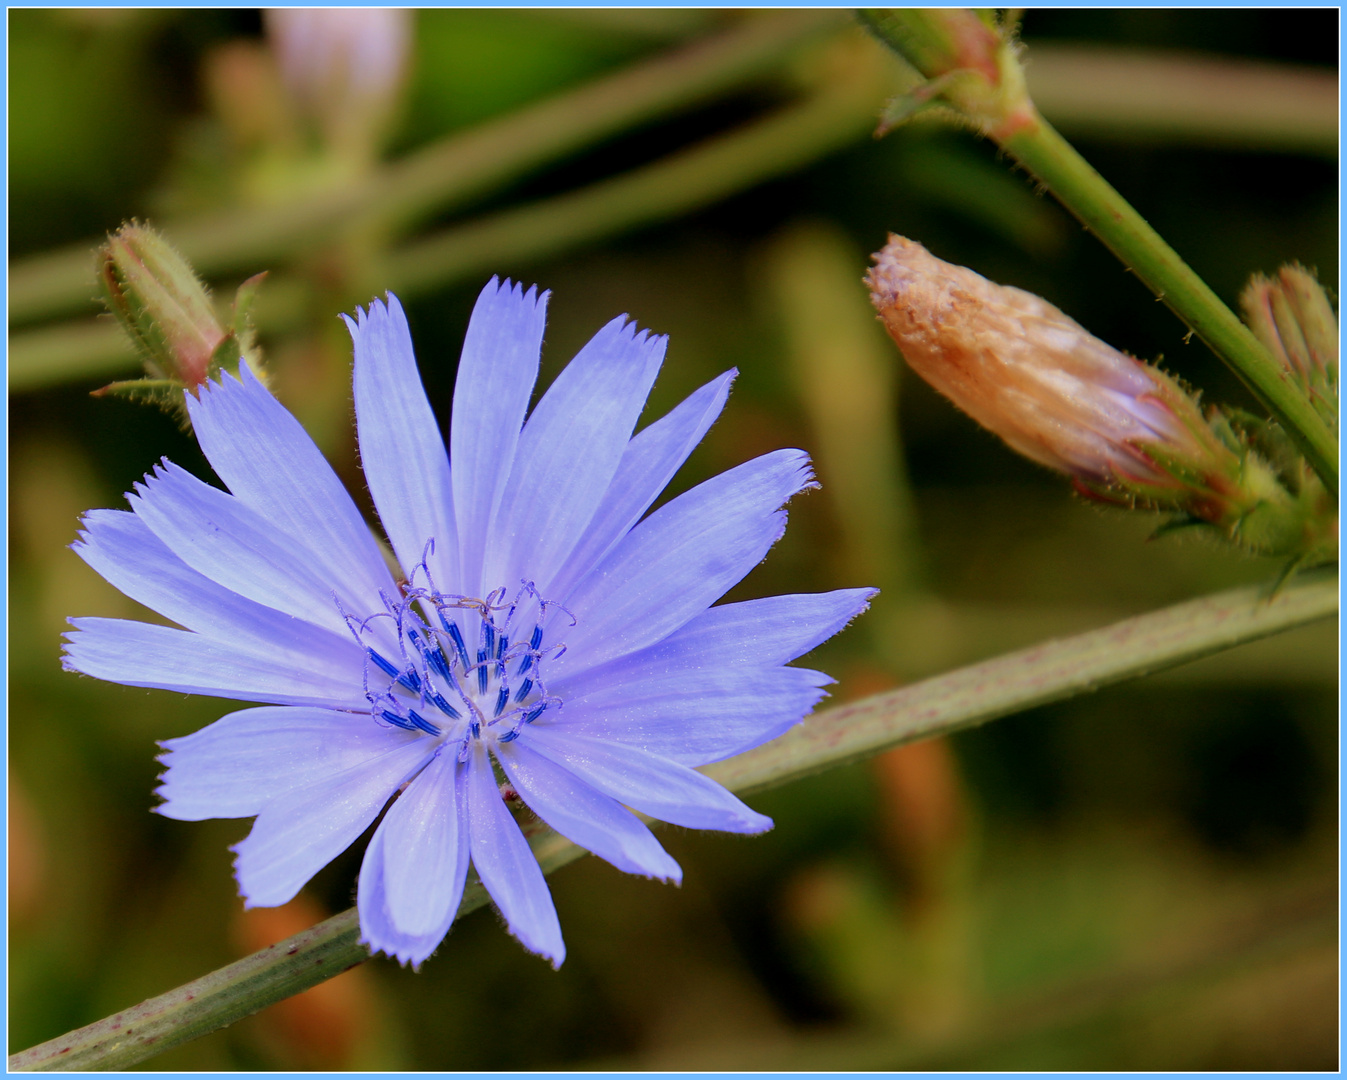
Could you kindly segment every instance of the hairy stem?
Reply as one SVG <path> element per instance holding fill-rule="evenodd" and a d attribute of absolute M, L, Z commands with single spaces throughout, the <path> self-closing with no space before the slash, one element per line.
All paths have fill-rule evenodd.
<path fill-rule="evenodd" d="M 705 768 L 706 773 L 740 794 L 760 791 L 909 742 L 948 733 L 1190 661 L 1335 614 L 1339 606 L 1337 574 L 1319 574 L 1300 579 L 1270 598 L 1265 588 L 1245 588 L 1224 592 L 1121 621 L 1105 628 L 1042 644 L 861 701 L 822 711 L 786 735 L 751 752 Z M 368 959 L 353 908 L 282 942 L 163 995 L 8 1058 L 13 1071 L 120 1069 L 216 1030 Z M 545 872 L 577 859 L 584 850 L 545 830 L 531 841 Z M 487 903 L 484 890 L 473 881 L 466 892 L 459 916 Z"/>
<path fill-rule="evenodd" d="M 1284 376 L 1278 364 L 1241 321 L 1118 192 L 1040 115 L 1035 122 L 1002 139 L 999 144 L 1042 182 L 1066 208 L 1094 232 L 1117 257 L 1219 355 L 1290 434 L 1330 490 L 1337 494 L 1337 439 L 1309 402 Z"/>

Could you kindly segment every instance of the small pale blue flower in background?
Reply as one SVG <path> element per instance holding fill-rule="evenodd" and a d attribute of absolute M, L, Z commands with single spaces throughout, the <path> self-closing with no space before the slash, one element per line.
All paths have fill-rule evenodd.
<path fill-rule="evenodd" d="M 457 374 L 448 453 L 421 385 L 405 315 L 394 296 L 347 321 L 355 343 L 354 394 L 362 467 L 400 573 L 396 577 L 360 512 L 310 438 L 246 367 L 186 399 L 198 440 L 227 493 L 165 461 L 128 495 L 131 511 L 93 510 L 75 550 L 115 587 L 183 628 L 106 618 L 74 618 L 64 661 L 69 669 L 119 683 L 266 703 L 230 714 L 193 735 L 166 741 L 159 813 L 182 820 L 256 816 L 250 835 L 236 846 L 236 878 L 248 906 L 282 905 L 385 812 L 364 856 L 357 898 L 363 941 L 416 966 L 435 950 L 453 923 L 471 863 L 517 939 L 558 966 L 566 951 L 548 887 L 520 826 L 518 802 L 561 834 L 625 871 L 678 882 L 682 871 L 634 811 L 689 828 L 759 833 L 772 823 L 695 769 L 771 740 L 797 723 L 823 696 L 826 674 L 784 665 L 826 640 L 865 608 L 874 590 L 856 589 L 711 606 L 765 556 L 785 528 L 784 502 L 814 481 L 804 452 L 772 452 L 698 485 L 646 517 L 649 507 L 722 411 L 734 372 L 725 373 L 632 437 L 667 344 L 619 317 L 596 333 L 530 412 L 549 295 L 492 280 L 476 301 Z"/>

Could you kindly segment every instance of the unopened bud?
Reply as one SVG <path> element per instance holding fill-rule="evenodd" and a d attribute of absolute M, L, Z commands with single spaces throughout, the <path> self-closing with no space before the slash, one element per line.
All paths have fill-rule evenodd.
<path fill-rule="evenodd" d="M 1023 290 L 994 284 L 973 271 L 938 260 L 917 243 L 893 235 L 868 276 L 872 302 L 912 369 L 967 413 L 1029 458 L 1068 474 L 1090 490 L 1134 497 L 1153 505 L 1182 504 L 1210 486 L 1225 487 L 1225 478 L 1238 476 L 1239 458 L 1212 433 L 1193 400 L 1170 377 L 1097 339 L 1051 304 Z"/>
<path fill-rule="evenodd" d="M 867 278 L 874 307 L 911 367 L 932 386 L 1023 455 L 1071 476 L 1078 491 L 1106 501 L 1180 513 L 1175 524 L 1210 524 L 1228 541 L 1252 552 L 1291 557 L 1300 565 L 1337 558 L 1337 505 L 1313 472 L 1272 422 L 1228 416 L 1213 408 L 1204 416 L 1194 397 L 1163 372 L 1107 345 L 1046 301 L 1022 290 L 993 283 L 970 270 L 941 261 L 913 241 L 893 235 Z"/>
<path fill-rule="evenodd" d="M 152 376 L 194 388 L 207 379 L 213 357 L 228 335 L 217 319 L 207 291 L 186 260 L 152 229 L 132 222 L 111 235 L 98 254 L 99 279 L 107 306 L 133 340 Z"/>
<path fill-rule="evenodd" d="M 1313 273 L 1298 265 L 1283 266 L 1274 279 L 1255 274 L 1240 297 L 1246 322 L 1331 427 L 1336 430 L 1338 419 L 1338 368 L 1339 332 L 1337 319 L 1327 295 Z"/>
<path fill-rule="evenodd" d="M 201 385 L 225 369 L 234 370 L 245 356 L 256 374 L 265 379 L 254 339 L 251 310 L 266 273 L 250 277 L 237 289 L 230 328 L 222 327 L 203 283 L 185 260 L 160 235 L 145 225 L 130 223 L 111 235 L 98 254 L 98 275 L 106 304 L 136 346 L 147 371 L 147 378 L 118 381 L 94 391 L 95 396 L 111 394 L 156 404 L 177 416 L 184 427 L 190 423 L 183 402 L 183 391 L 197 393 Z"/>

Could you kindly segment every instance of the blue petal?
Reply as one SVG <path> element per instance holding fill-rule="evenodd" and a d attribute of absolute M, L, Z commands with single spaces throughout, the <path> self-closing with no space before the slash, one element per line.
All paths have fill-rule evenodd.
<path fill-rule="evenodd" d="M 468 762 L 466 790 L 472 862 L 482 882 L 506 920 L 509 930 L 526 948 L 551 960 L 555 968 L 564 961 L 565 948 L 551 896 L 536 858 L 500 795 L 487 752 L 480 740 L 474 740 Z"/>
<path fill-rule="evenodd" d="M 311 548 L 291 538 L 233 496 L 200 481 L 166 460 L 128 500 L 136 514 L 181 561 L 211 580 L 258 603 L 344 635 L 349 633 L 333 595 L 337 593 L 348 610 L 364 616 L 373 609 L 341 579 L 323 575 L 320 560 Z"/>
<path fill-rule="evenodd" d="M 373 952 L 382 951 L 404 964 L 410 963 L 415 969 L 433 953 L 451 928 L 453 916 L 442 926 L 424 935 L 408 935 L 396 929 L 390 919 L 385 892 L 386 856 L 384 831 L 381 826 L 374 834 L 364 856 L 360 873 L 357 900 L 362 942 Z"/>
<path fill-rule="evenodd" d="M 565 706 L 554 714 L 550 711 L 537 725 L 567 736 L 577 734 L 613 741 L 689 766 L 698 766 L 737 754 L 775 738 L 801 721 L 825 695 L 819 687 L 833 681 L 825 674 L 805 669 L 784 667 L 761 669 L 740 667 L 704 670 L 693 679 L 684 673 L 617 681 L 584 678 L 591 692 L 576 698 L 564 697 Z"/>
<path fill-rule="evenodd" d="M 94 510 L 85 515 L 80 539 L 71 547 L 84 561 L 127 596 L 195 632 L 231 644 L 253 643 L 254 648 L 295 657 L 312 657 L 315 663 L 339 662 L 360 665 L 364 657 L 348 633 L 340 635 L 293 618 L 244 597 L 192 570 L 167 548 L 135 514 L 126 511 Z"/>
<path fill-rule="evenodd" d="M 308 549 L 319 577 L 341 583 L 366 611 L 377 609 L 379 589 L 388 590 L 393 583 L 377 544 L 349 494 L 302 426 L 268 391 L 243 363 L 240 367 L 242 382 L 224 374 L 219 384 L 204 387 L 199 400 L 187 394 L 186 401 L 197 438 L 214 471 L 238 499 L 290 540 Z"/>
<path fill-rule="evenodd" d="M 288 902 L 311 877 L 358 838 L 401 784 L 415 774 L 426 758 L 428 745 L 425 740 L 413 740 L 361 765 L 283 794 L 266 804 L 248 837 L 235 846 L 235 874 L 247 907 L 276 906 Z"/>
<path fill-rule="evenodd" d="M 245 640 L 235 643 L 215 640 L 187 631 L 128 620 L 87 617 L 69 620 L 76 631 L 68 635 L 62 661 L 64 668 L 116 683 L 268 703 L 368 711 L 362 676 L 363 667 L 336 650 L 329 656 L 289 656 Z"/>
<path fill-rule="evenodd" d="M 580 540 L 544 595 L 564 603 L 571 589 L 626 535 L 660 494 L 723 410 L 736 371 L 731 370 L 699 389 L 661 419 L 643 429 L 627 445 L 608 490 Z"/>
<path fill-rule="evenodd" d="M 667 338 L 642 334 L 622 316 L 602 327 L 559 375 L 533 411 L 521 434 L 514 464 L 493 529 L 493 543 L 486 555 L 483 587 L 516 587 L 521 578 L 533 581 L 544 595 L 549 595 L 552 578 L 579 541 L 609 487 L 664 356 Z"/>
<path fill-rule="evenodd" d="M 379 726 L 369 715 L 312 708 L 288 707 L 259 707 L 234 712 L 188 736 L 163 741 L 160 761 L 167 767 L 157 792 L 165 801 L 155 811 L 178 821 L 257 816 L 275 798 L 323 779 L 365 765 L 389 750 L 418 738 L 411 733 Z"/>
<path fill-rule="evenodd" d="M 567 602 L 578 623 L 573 627 L 557 627 L 548 640 L 565 642 L 568 651 L 550 662 L 551 679 L 567 676 L 660 641 L 706 608 L 758 564 L 785 529 L 785 512 L 779 509 L 792 495 L 813 483 L 807 455 L 796 449 L 767 454 L 700 484 L 659 509 L 633 529 L 576 589 Z"/>
<path fill-rule="evenodd" d="M 662 642 L 569 677 L 549 680 L 549 691 L 565 701 L 565 707 L 548 723 L 584 734 L 610 738 L 693 767 L 737 754 L 778 736 L 799 721 L 824 695 L 817 688 L 832 681 L 822 673 L 778 667 L 819 645 L 865 609 L 876 590 L 854 589 L 827 593 L 779 596 L 715 607 L 703 612 Z"/>
<path fill-rule="evenodd" d="M 549 679 L 549 690 L 569 703 L 572 697 L 586 695 L 589 687 L 633 683 L 677 674 L 697 678 L 705 671 L 748 666 L 762 668 L 779 666 L 805 654 L 844 628 L 851 620 L 864 611 L 878 590 L 862 588 L 811 594 L 789 594 L 712 607 L 693 617 L 686 625 L 654 645 L 568 677 Z"/>
<path fill-rule="evenodd" d="M 538 370 L 548 296 L 493 278 L 479 295 L 469 323 L 456 380 L 450 437 L 453 497 L 459 535 L 460 587 L 465 594 L 481 596 L 496 585 L 483 586 L 483 561 L 493 521 L 514 462 L 517 444 Z"/>
<path fill-rule="evenodd" d="M 439 753 L 393 804 L 378 829 L 383 835 L 383 896 L 389 924 L 400 936 L 419 940 L 447 932 L 462 899 L 469 859 L 469 846 L 465 819 L 460 813 L 460 788 L 466 768 L 456 760 L 455 753 Z"/>
<path fill-rule="evenodd" d="M 681 870 L 646 826 L 616 801 L 596 791 L 567 770 L 516 741 L 496 746 L 496 755 L 508 779 L 530 809 L 559 833 L 626 872 L 681 882 Z"/>
<path fill-rule="evenodd" d="M 695 770 L 640 750 L 573 733 L 559 725 L 542 726 L 536 724 L 522 728 L 519 741 L 568 770 L 593 787 L 628 806 L 659 819 L 685 827 L 755 834 L 773 827 L 770 819 L 753 811 L 723 787 Z"/>
<path fill-rule="evenodd" d="M 387 309 L 376 299 L 366 311 L 358 311 L 358 323 L 344 316 L 354 342 L 354 397 L 362 467 L 380 519 L 401 565 L 408 574 L 422 560 L 429 539 L 435 542 L 427 563 L 438 586 L 450 589 L 458 574 L 457 536 L 448 455 L 420 380 L 407 321 L 398 299 L 389 293 Z"/>

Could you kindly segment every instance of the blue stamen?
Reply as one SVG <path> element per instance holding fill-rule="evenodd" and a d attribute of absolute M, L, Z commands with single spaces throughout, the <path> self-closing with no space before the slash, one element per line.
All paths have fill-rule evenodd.
<path fill-rule="evenodd" d="M 440 728 L 421 717 L 416 711 L 409 709 L 408 714 L 412 725 L 429 734 L 434 735 L 438 735 L 442 732 Z"/>
<path fill-rule="evenodd" d="M 543 629 L 541 625 L 537 625 L 533 631 L 530 639 L 529 650 L 525 655 L 518 669 L 517 674 L 522 675 L 528 671 L 540 646 L 543 635 Z"/>
<path fill-rule="evenodd" d="M 358 640 L 368 634 L 368 626 L 376 616 L 394 619 L 400 642 L 391 657 L 361 642 L 368 656 L 363 685 L 375 720 L 405 731 L 443 739 L 447 731 L 461 732 L 461 742 L 454 742 L 462 761 L 472 748 L 472 740 L 488 735 L 503 744 L 518 740 L 524 725 L 533 723 L 560 700 L 548 697 L 542 679 L 543 658 L 561 654 L 565 647 L 559 644 L 543 649 L 544 624 L 550 611 L 546 604 L 527 636 L 514 623 L 518 600 L 503 613 L 501 624 L 492 620 L 505 590 L 494 591 L 485 601 L 434 592 L 405 587 L 397 600 L 383 597 L 387 610 L 358 623 L 347 620 Z M 469 651 L 463 631 L 450 614 L 455 608 L 466 608 L 478 614 L 477 647 Z M 442 630 L 415 609 L 417 602 L 433 605 Z M 371 682 L 370 664 L 391 681 L 380 685 L 377 675 Z M 485 703 L 494 686 L 494 702 Z M 473 669 L 477 680 L 467 681 Z"/>
<path fill-rule="evenodd" d="M 447 622 L 442 615 L 441 620 L 445 625 L 445 629 L 450 635 L 459 654 L 463 668 L 467 669 L 471 666 L 467 649 L 459 627 L 454 623 Z"/>
<path fill-rule="evenodd" d="M 437 646 L 426 648 L 423 653 L 425 660 L 434 672 L 444 678 L 448 678 L 450 674 L 449 664 L 441 649 Z"/>
<path fill-rule="evenodd" d="M 429 700 L 442 712 L 454 719 L 461 718 L 461 713 L 440 694 L 435 692 L 430 695 Z"/>

